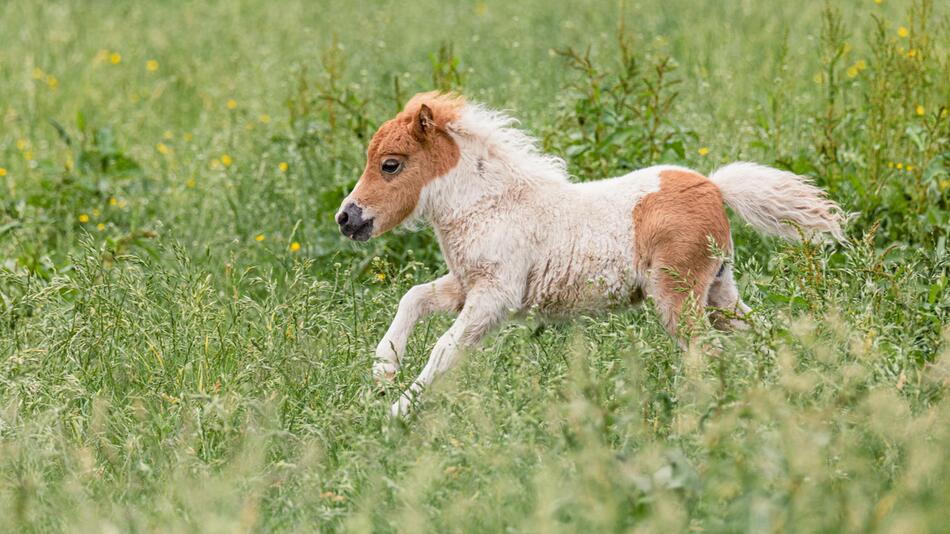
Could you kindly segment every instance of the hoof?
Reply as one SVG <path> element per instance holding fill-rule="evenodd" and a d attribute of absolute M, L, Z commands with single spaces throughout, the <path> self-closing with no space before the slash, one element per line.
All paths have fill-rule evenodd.
<path fill-rule="evenodd" d="M 373 367 L 372 373 L 377 385 L 383 385 L 392 383 L 394 381 L 397 370 L 397 366 L 395 364 L 386 362 L 378 362 Z"/>
<path fill-rule="evenodd" d="M 390 414 L 392 418 L 405 418 L 409 413 L 412 401 L 403 394 L 395 403 L 393 403 L 390 409 Z"/>

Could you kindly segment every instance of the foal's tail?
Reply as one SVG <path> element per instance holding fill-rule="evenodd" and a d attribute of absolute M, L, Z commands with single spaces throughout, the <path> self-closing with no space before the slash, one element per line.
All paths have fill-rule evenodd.
<path fill-rule="evenodd" d="M 725 166 L 713 172 L 710 178 L 721 190 L 726 204 L 757 231 L 795 241 L 821 233 L 829 234 L 837 240 L 845 240 L 841 226 L 846 220 L 846 215 L 836 203 L 826 198 L 824 191 L 814 185 L 808 178 L 788 172 L 749 162 L 737 162 Z"/>

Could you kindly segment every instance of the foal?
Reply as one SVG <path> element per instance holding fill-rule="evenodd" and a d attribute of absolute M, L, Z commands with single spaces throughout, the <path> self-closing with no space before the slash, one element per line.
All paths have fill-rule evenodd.
<path fill-rule="evenodd" d="M 366 167 L 354 190 L 345 198 L 336 218 L 343 234 L 359 242 L 384 233 L 407 220 L 422 218 L 433 227 L 450 273 L 434 281 L 411 288 L 401 300 L 395 318 L 377 348 L 373 374 L 378 381 L 391 380 L 400 366 L 412 327 L 432 311 L 459 312 L 455 323 L 439 338 L 422 373 L 391 407 L 393 416 L 406 414 L 414 398 L 436 378 L 456 365 L 462 353 L 512 313 L 535 310 L 542 316 L 554 317 L 640 302 L 645 295 L 653 299 L 665 329 L 684 344 L 677 332 L 680 319 L 703 311 L 707 306 L 741 316 L 750 310 L 739 297 L 731 266 L 732 243 L 725 205 L 758 231 L 792 240 L 822 232 L 842 240 L 842 210 L 804 177 L 752 163 L 732 163 L 708 176 L 678 166 L 655 166 L 610 179 L 584 183 L 569 182 L 563 160 L 541 153 L 534 138 L 513 127 L 509 116 L 466 101 L 459 96 L 432 92 L 415 95 L 398 115 L 381 126 L 370 142 Z M 739 326 L 720 314 L 712 319 L 719 326 Z"/>

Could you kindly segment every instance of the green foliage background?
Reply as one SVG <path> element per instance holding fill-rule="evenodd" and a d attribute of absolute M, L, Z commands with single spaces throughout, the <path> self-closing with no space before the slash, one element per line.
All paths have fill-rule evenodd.
<path fill-rule="evenodd" d="M 948 265 L 950 28 L 946 7 L 925 1 L 778 2 L 657 0 L 634 2 L 241 1 L 236 2 L 29 1 L 0 4 L 0 529 L 13 531 L 138 530 L 187 531 L 299 530 L 458 531 L 841 531 L 938 532 L 950 524 L 950 377 Z M 396 391 L 379 396 L 369 376 L 372 352 L 405 289 L 444 271 L 431 232 L 396 232 L 361 246 L 343 240 L 331 216 L 361 172 L 367 139 L 414 91 L 450 89 L 512 113 L 553 152 L 567 157 L 576 180 L 595 179 L 658 162 L 676 162 L 707 172 L 728 161 L 753 160 L 811 175 L 854 215 L 844 246 L 790 245 L 762 238 L 736 223 L 737 265 L 743 297 L 754 307 L 750 331 L 731 336 L 704 329 L 688 354 L 676 349 L 647 307 L 538 329 L 531 319 L 506 326 L 433 391 L 407 425 L 384 415 Z M 407 386 L 450 317 L 436 317 L 418 326 L 398 385 Z"/>

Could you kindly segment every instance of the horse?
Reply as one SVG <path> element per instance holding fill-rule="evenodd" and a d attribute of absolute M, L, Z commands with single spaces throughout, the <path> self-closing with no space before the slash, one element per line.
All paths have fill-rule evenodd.
<path fill-rule="evenodd" d="M 651 166 L 619 177 L 579 183 L 570 180 L 563 159 L 542 152 L 536 139 L 517 127 L 511 116 L 452 93 L 430 92 L 415 95 L 395 117 L 381 125 L 369 142 L 365 170 L 334 216 L 343 235 L 362 242 L 418 220 L 432 226 L 449 273 L 431 282 L 412 287 L 401 299 L 393 321 L 376 348 L 372 374 L 379 384 L 391 382 L 401 365 L 411 331 L 418 321 L 435 312 L 457 312 L 453 325 L 439 337 L 422 372 L 391 407 L 393 417 L 407 415 L 414 401 L 434 380 L 457 365 L 463 353 L 510 316 L 534 312 L 542 318 L 556 319 L 617 306 L 631 306 L 651 297 L 663 326 L 683 348 L 687 346 L 686 323 L 707 313 L 713 324 L 725 329 L 741 328 L 750 308 L 741 300 L 733 274 L 733 243 L 725 205 L 757 231 L 792 241 L 813 238 L 843 240 L 843 210 L 805 176 L 749 162 L 730 163 L 706 176 L 688 168 L 670 165 Z"/>

